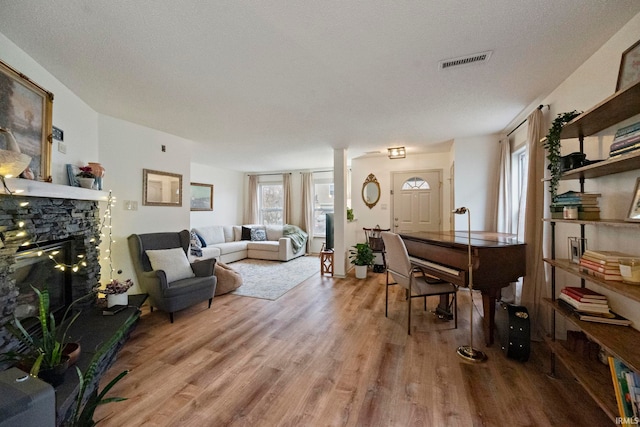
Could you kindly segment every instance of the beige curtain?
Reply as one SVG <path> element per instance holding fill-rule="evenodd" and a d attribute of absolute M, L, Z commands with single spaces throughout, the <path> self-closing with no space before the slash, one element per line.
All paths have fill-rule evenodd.
<path fill-rule="evenodd" d="M 307 246 L 307 253 L 311 253 L 311 244 L 313 239 L 314 223 L 314 187 L 313 174 L 310 172 L 304 172 L 302 175 L 302 221 L 301 228 L 306 231 L 308 235 Z"/>
<path fill-rule="evenodd" d="M 503 135 L 500 139 L 500 160 L 499 171 L 498 194 L 497 218 L 496 231 L 504 233 L 513 233 L 512 220 L 512 199 L 511 152 L 509 140 L 507 135 Z M 517 300 L 517 283 L 514 282 L 501 290 L 501 299 L 506 302 L 515 303 Z"/>
<path fill-rule="evenodd" d="M 283 224 L 290 224 L 292 220 L 292 215 L 291 192 L 291 173 L 284 173 L 283 176 Z"/>
<path fill-rule="evenodd" d="M 537 109 L 527 118 L 528 126 L 527 142 L 528 158 L 528 169 L 526 195 L 526 205 L 524 221 L 524 240 L 527 245 L 526 252 L 526 275 L 523 280 L 522 299 L 521 303 L 528 308 L 531 321 L 532 338 L 539 340 L 546 327 L 543 323 L 541 304 L 541 299 L 545 295 L 547 286 L 543 261 L 543 232 L 544 228 L 542 220 L 547 202 L 545 198 L 545 187 L 543 182 L 545 166 L 545 151 L 540 141 L 543 135 L 543 113 Z"/>
<path fill-rule="evenodd" d="M 259 215 L 258 214 L 258 179 L 257 175 L 249 175 L 248 192 L 248 206 L 245 212 L 244 224 L 254 224 L 258 222 Z"/>

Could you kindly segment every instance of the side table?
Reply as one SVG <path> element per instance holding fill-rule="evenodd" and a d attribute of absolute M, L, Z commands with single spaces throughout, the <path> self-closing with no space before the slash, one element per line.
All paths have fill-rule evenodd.
<path fill-rule="evenodd" d="M 321 275 L 329 274 L 333 277 L 334 269 L 334 250 L 327 250 L 323 249 L 320 253 Z"/>

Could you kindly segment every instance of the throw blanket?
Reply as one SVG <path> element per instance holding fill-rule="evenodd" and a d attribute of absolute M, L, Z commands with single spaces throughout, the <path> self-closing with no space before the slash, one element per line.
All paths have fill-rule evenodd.
<path fill-rule="evenodd" d="M 289 237 L 291 240 L 294 253 L 297 253 L 306 243 L 308 236 L 308 234 L 295 225 L 287 225 L 289 224 L 283 226 L 283 237 Z"/>

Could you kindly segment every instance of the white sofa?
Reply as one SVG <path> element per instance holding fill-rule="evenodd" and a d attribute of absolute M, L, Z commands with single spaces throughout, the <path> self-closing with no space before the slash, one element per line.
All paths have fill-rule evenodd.
<path fill-rule="evenodd" d="M 214 258 L 223 263 L 227 263 L 247 258 L 270 260 L 288 261 L 305 254 L 306 244 L 306 237 L 296 252 L 292 238 L 284 235 L 285 227 L 291 231 L 291 226 L 236 225 L 232 226 L 213 225 L 193 228 L 192 232 L 196 233 L 202 243 L 202 256 L 195 256 L 193 251 L 189 251 L 191 261 Z M 243 227 L 246 231 L 243 237 Z M 266 240 L 256 240 L 264 237 Z M 251 239 L 253 233 L 254 240 Z"/>

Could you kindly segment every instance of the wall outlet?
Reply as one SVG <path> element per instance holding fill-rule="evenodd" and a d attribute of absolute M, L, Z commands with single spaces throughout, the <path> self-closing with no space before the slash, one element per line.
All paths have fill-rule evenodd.
<path fill-rule="evenodd" d="M 129 210 L 134 211 L 138 209 L 138 205 L 137 201 L 125 200 L 123 204 L 124 211 L 125 210 Z"/>
<path fill-rule="evenodd" d="M 66 144 L 62 143 L 63 142 L 58 142 L 57 147 L 58 145 L 58 151 L 61 153 L 66 154 L 67 149 Z"/>

